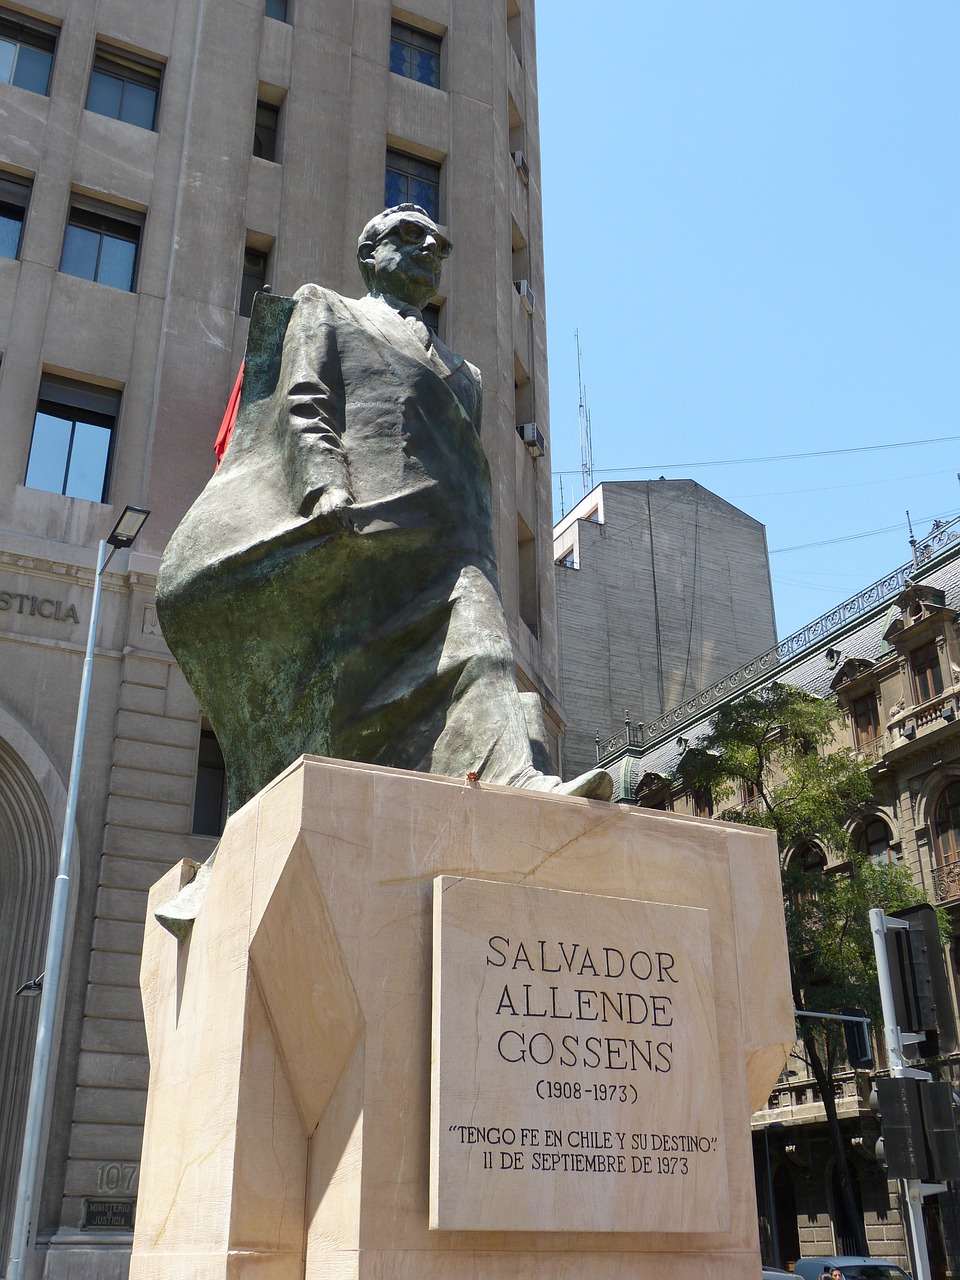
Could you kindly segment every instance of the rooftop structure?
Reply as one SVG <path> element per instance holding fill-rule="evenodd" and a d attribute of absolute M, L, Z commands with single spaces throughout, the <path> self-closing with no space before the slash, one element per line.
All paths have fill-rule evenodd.
<path fill-rule="evenodd" d="M 777 639 L 764 526 L 693 480 L 607 482 L 596 487 L 554 527 L 562 702 L 569 723 L 564 743 L 564 770 L 570 777 L 596 764 L 596 737 L 608 736 L 625 711 L 632 725 L 653 721 Z"/>

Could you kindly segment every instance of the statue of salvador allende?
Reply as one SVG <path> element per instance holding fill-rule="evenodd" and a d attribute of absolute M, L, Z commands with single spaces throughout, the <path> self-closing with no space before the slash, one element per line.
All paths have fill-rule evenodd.
<path fill-rule="evenodd" d="M 422 208 L 401 204 L 374 217 L 359 236 L 358 263 L 369 293 L 358 302 L 309 283 L 291 299 L 259 293 L 253 307 L 238 416 L 223 462 L 171 538 L 160 566 L 156 606 L 164 635 L 217 735 L 226 763 L 231 813 L 304 753 L 597 799 L 610 799 L 613 779 L 599 768 L 565 784 L 535 767 L 531 738 L 543 740 L 538 699 L 517 693 L 511 645 L 499 593 L 493 535 L 490 474 L 479 436 L 482 397 L 479 371 L 444 345 L 424 324 L 420 310 L 438 291 L 441 267 L 452 246 Z M 188 929 L 202 889 L 203 874 L 160 914 L 175 933 Z"/>

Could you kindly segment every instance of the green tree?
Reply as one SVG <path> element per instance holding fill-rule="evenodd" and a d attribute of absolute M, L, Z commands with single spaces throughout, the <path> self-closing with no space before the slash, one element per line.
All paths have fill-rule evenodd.
<path fill-rule="evenodd" d="M 840 1013 L 845 1006 L 863 1008 L 878 1027 L 882 1022 L 868 911 L 875 906 L 890 911 L 917 903 L 922 897 L 905 867 L 891 864 L 878 865 L 855 852 L 847 825 L 869 800 L 873 791 L 867 767 L 836 742 L 837 706 L 790 685 L 774 683 L 755 693 L 749 693 L 719 709 L 705 738 L 683 756 L 675 781 L 688 790 L 709 788 L 716 806 L 735 801 L 716 815 L 723 819 L 772 829 L 778 837 L 793 998 L 797 1011 Z M 854 1195 L 835 1101 L 835 1074 L 845 1066 L 843 1024 L 799 1017 L 798 1032 L 824 1106 L 842 1192 L 844 1216 L 862 1254 L 867 1252 L 863 1223 Z M 831 870 L 824 872 L 824 854 L 833 854 Z"/>

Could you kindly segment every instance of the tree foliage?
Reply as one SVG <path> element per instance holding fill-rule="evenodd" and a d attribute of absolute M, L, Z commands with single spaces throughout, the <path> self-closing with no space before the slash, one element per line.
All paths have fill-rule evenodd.
<path fill-rule="evenodd" d="M 905 866 L 876 863 L 856 852 L 849 831 L 850 823 L 871 799 L 873 789 L 867 767 L 837 742 L 837 705 L 789 685 L 774 683 L 719 709 L 707 735 L 683 756 L 675 781 L 689 791 L 710 789 L 715 805 L 728 805 L 716 816 L 773 830 L 778 836 L 793 997 L 797 1011 L 840 1013 L 846 1007 L 862 1008 L 880 1027 L 880 1002 L 868 912 L 872 906 L 892 911 L 923 900 Z M 842 1023 L 801 1017 L 797 1028 L 823 1101 L 840 1176 L 846 1220 L 866 1251 L 862 1219 L 856 1209 L 835 1102 L 835 1073 L 845 1065 Z"/>

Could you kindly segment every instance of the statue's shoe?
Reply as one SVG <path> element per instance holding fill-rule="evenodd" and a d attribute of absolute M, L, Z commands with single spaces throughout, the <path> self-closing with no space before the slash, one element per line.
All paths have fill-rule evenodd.
<path fill-rule="evenodd" d="M 194 878 L 187 884 L 167 903 L 154 913 L 157 921 L 180 941 L 186 940 L 204 899 L 212 869 L 215 854 L 199 868 Z"/>
<path fill-rule="evenodd" d="M 606 769 L 596 768 L 581 775 L 569 782 L 563 783 L 556 789 L 559 794 L 582 797 L 599 800 L 608 801 L 613 797 L 614 783 L 612 776 Z"/>

